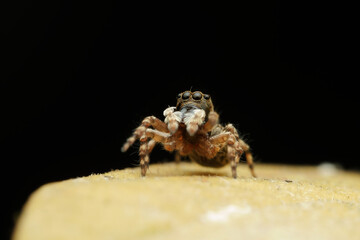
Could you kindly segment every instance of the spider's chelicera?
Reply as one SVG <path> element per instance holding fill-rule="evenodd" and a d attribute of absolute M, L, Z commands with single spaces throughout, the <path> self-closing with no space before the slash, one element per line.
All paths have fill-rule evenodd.
<path fill-rule="evenodd" d="M 163 121 L 153 116 L 149 116 L 144 119 L 139 127 L 134 130 L 133 135 L 129 137 L 121 149 L 124 153 L 138 138 L 140 142 L 139 154 L 140 158 L 141 175 L 145 176 L 146 172 L 149 167 L 149 155 L 153 149 L 156 143 L 161 143 L 166 151 L 176 152 L 176 160 L 180 162 L 181 156 L 188 156 L 191 160 L 196 162 L 201 165 L 209 167 L 221 167 L 230 163 L 233 178 L 236 178 L 236 168 L 242 154 L 245 153 L 246 160 L 251 172 L 252 176 L 256 177 L 254 171 L 252 155 L 248 146 L 239 136 L 238 132 L 232 124 L 222 125 L 218 123 L 219 116 L 214 110 L 213 104 L 210 95 L 197 91 L 193 92 L 189 91 L 181 92 L 177 97 L 177 103 L 175 107 L 169 107 L 164 110 L 165 121 Z"/>

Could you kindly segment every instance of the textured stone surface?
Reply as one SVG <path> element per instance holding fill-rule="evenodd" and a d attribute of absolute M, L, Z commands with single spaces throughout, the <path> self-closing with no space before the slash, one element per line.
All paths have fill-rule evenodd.
<path fill-rule="evenodd" d="M 238 169 L 238 179 L 231 179 L 229 167 L 218 169 L 205 168 L 191 163 L 150 164 L 150 170 L 146 178 L 140 177 L 140 170 L 136 168 L 114 171 L 103 174 L 98 174 L 44 185 L 32 194 L 25 205 L 13 235 L 14 240 L 109 239 L 323 239 L 360 239 L 360 173 L 346 172 L 337 169 L 332 165 L 323 165 L 314 167 L 275 165 L 256 165 L 257 179 L 252 178 L 244 163 Z"/>

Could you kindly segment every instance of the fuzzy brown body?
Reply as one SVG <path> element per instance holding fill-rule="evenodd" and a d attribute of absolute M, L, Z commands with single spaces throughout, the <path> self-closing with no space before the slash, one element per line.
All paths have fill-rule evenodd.
<path fill-rule="evenodd" d="M 219 115 L 215 112 L 210 95 L 197 91 L 194 92 L 188 91 L 178 94 L 176 107 L 169 107 L 163 111 L 165 118 L 164 122 L 153 116 L 146 117 L 138 128 L 136 128 L 132 136 L 128 138 L 122 148 L 123 152 L 127 150 L 138 138 L 140 142 L 139 150 L 141 173 L 144 177 L 149 166 L 149 155 L 153 149 L 156 143 L 161 143 L 165 150 L 172 152 L 175 151 L 181 156 L 187 156 L 193 161 L 204 166 L 218 168 L 230 163 L 233 178 L 236 178 L 236 167 L 239 162 L 241 156 L 244 152 L 252 175 L 255 177 L 252 156 L 249 150 L 249 146 L 241 139 L 235 128 L 231 123 L 224 126 L 218 123 Z"/>
<path fill-rule="evenodd" d="M 203 166 L 210 167 L 218 168 L 226 165 L 230 162 L 227 157 L 227 152 L 226 145 L 221 146 L 214 157 L 209 156 L 209 148 L 208 150 L 209 144 L 206 144 L 212 136 L 211 132 L 209 133 L 205 132 L 201 127 L 198 131 L 194 136 L 191 136 L 187 133 L 185 124 L 180 124 L 177 132 L 173 135 L 175 140 L 178 144 L 176 147 L 176 149 L 181 156 L 187 156 L 193 161 Z M 216 129 L 223 128 L 219 123 Z"/>

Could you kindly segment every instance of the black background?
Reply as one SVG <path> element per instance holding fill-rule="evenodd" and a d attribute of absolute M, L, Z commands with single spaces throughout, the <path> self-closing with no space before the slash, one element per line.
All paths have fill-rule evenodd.
<path fill-rule="evenodd" d="M 135 146 L 126 153 L 119 152 L 121 145 L 145 116 L 154 115 L 161 119 L 164 108 L 175 105 L 177 93 L 190 89 L 203 91 L 210 94 L 223 123 L 232 122 L 250 143 L 257 162 L 268 163 L 305 164 L 336 163 L 347 169 L 359 169 L 358 145 L 359 127 L 359 101 L 355 70 L 355 36 L 357 31 L 354 8 L 336 3 L 313 1 L 244 1 L 244 3 L 163 1 L 155 3 L 151 1 L 126 3 L 122 1 L 74 2 L 37 2 L 25 1 L 6 6 L 2 30 L 4 67 L 1 80 L 1 117 L 3 121 L 1 135 L 3 188 L 8 193 L 2 196 L 6 203 L 3 216 L 6 222 L 4 234 L 9 235 L 13 222 L 30 193 L 44 183 L 137 165 L 137 150 Z M 173 157 L 157 147 L 150 158 L 152 162 L 170 161 Z"/>

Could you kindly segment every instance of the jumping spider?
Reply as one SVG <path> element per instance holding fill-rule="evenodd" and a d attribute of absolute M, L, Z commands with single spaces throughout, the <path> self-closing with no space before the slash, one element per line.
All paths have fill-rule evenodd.
<path fill-rule="evenodd" d="M 146 172 L 149 167 L 149 155 L 157 142 L 162 144 L 165 150 L 172 152 L 177 151 L 176 159 L 180 162 L 180 156 L 187 156 L 192 160 L 203 166 L 218 168 L 230 163 L 233 178 L 236 178 L 236 168 L 242 154 L 245 153 L 246 159 L 252 175 L 255 178 L 252 155 L 249 150 L 249 146 L 241 139 L 235 127 L 231 123 L 224 126 L 218 123 L 219 115 L 215 112 L 210 95 L 197 91 L 193 92 L 187 91 L 178 94 L 176 107 L 169 107 L 163 111 L 165 118 L 164 122 L 153 116 L 149 116 L 144 119 L 139 127 L 134 130 L 133 135 L 129 137 L 121 149 L 124 153 L 138 138 L 140 142 L 139 154 L 140 158 L 141 175 L 145 176 Z"/>

